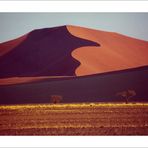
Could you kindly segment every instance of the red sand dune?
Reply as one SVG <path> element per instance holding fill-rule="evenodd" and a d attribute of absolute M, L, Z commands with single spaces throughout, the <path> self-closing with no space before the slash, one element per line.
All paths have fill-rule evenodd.
<path fill-rule="evenodd" d="M 146 41 L 136 39 L 122 35 L 117 33 L 101 31 L 97 30 L 90 29 L 74 26 L 67 26 L 68 31 L 73 35 L 78 37 L 96 42 L 100 44 L 102 46 L 98 47 L 82 47 L 78 48 L 72 52 L 72 56 L 77 59 L 81 63 L 79 67 L 77 67 L 76 71 L 76 75 L 79 76 L 83 75 L 87 75 L 106 72 L 120 70 L 138 67 L 141 66 L 148 65 L 148 42 Z"/>
<path fill-rule="evenodd" d="M 43 51 L 41 50 L 42 55 L 45 48 L 46 47 L 48 51 L 51 47 L 52 50 L 58 40 L 55 40 L 55 43 L 49 44 L 49 39 L 53 37 L 57 39 L 57 35 L 63 36 L 67 35 L 69 37 L 64 40 L 63 45 L 64 43 L 63 49 L 60 44 L 57 49 L 63 50 L 64 53 L 68 49 L 64 50 L 68 45 L 67 39 L 71 38 L 72 42 L 77 42 L 82 39 L 89 40 L 87 41 L 92 41 L 99 44 L 101 46 L 94 46 L 90 44 L 77 48 L 76 47 L 69 52 L 76 60 L 80 62 L 80 66 L 74 67 L 73 72 L 78 76 L 88 75 L 107 72 L 128 69 L 148 65 L 148 42 L 146 41 L 136 39 L 129 37 L 117 33 L 95 30 L 81 27 L 73 26 L 67 26 L 65 27 L 63 32 L 59 32 L 63 29 L 59 26 L 58 29 L 54 29 L 54 34 L 49 32 L 49 38 L 46 45 L 40 41 L 40 46 L 44 49 Z M 30 75 L 29 77 L 24 76 L 20 77 L 15 76 L 11 76 L 0 80 L 0 85 L 14 84 L 34 81 L 42 79 L 49 78 L 56 75 L 56 73 L 49 75 L 44 74 L 42 77 L 38 75 L 34 77 Z M 7 54 L 8 52 L 12 50 L 26 40 L 29 35 L 29 33 L 21 37 L 1 44 L 0 45 L 0 56 Z M 48 28 L 46 31 L 42 30 L 41 29 L 40 36 L 42 32 L 41 40 L 45 35 L 46 40 Z M 67 69 L 63 69 L 63 67 L 60 63 L 58 66 L 65 72 Z M 71 64 L 68 68 L 68 71 L 71 71 L 73 65 Z M 77 40 L 71 37 L 71 35 L 78 37 Z M 34 62 L 39 59 L 34 56 Z M 34 54 L 30 51 L 33 49 L 29 49 L 29 54 Z M 28 56 L 22 58 L 27 61 Z M 56 70 L 50 69 L 49 70 L 54 72 Z M 65 30 L 66 27 L 68 31 L 66 33 Z M 49 64 L 49 66 L 51 62 L 57 62 L 52 60 Z M 28 50 L 29 46 L 27 45 L 28 48 L 23 50 Z M 20 50 L 19 57 L 22 52 Z M 47 65 L 49 63 L 41 63 Z M 7 66 L 10 66 L 11 61 Z M 53 57 L 52 53 L 50 58 Z M 31 38 L 34 40 L 34 36 Z M 72 48 L 70 44 L 69 48 Z M 32 48 L 34 49 L 33 43 Z M 56 66 L 51 65 L 55 68 Z M 62 55 L 59 55 L 59 59 L 60 57 Z M 61 37 L 59 40 L 61 41 Z M 67 63 L 67 61 L 63 61 Z M 61 77 L 62 75 L 58 75 Z M 58 33 L 56 31 L 59 31 Z M 44 58 L 39 58 L 42 59 Z M 24 64 L 23 67 L 24 69 Z"/>
<path fill-rule="evenodd" d="M 37 29 L 32 31 L 28 34 L 26 39 L 24 41 L 14 48 L 12 46 L 11 50 L 4 55 L 0 57 L 0 78 L 19 77 L 25 77 L 50 76 L 75 76 L 75 72 L 76 68 L 81 64 L 76 59 L 71 56 L 72 51 L 80 47 L 87 46 L 99 46 L 97 43 L 92 41 L 79 38 L 72 35 L 68 31 L 66 26 L 61 26 L 57 27 L 49 28 Z M 6 50 L 4 48 L 0 47 L 2 50 Z M 5 42 L 5 46 L 9 46 Z"/>
<path fill-rule="evenodd" d="M 9 52 L 10 51 L 21 43 L 26 39 L 28 34 L 27 34 L 25 35 L 24 35 L 16 39 L 12 40 L 2 43 L 0 43 L 0 56 L 2 56 Z"/>

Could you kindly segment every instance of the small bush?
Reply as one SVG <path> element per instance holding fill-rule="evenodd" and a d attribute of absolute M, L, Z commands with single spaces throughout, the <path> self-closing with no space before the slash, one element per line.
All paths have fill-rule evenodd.
<path fill-rule="evenodd" d="M 51 103 L 52 103 L 56 104 L 61 102 L 63 98 L 61 95 L 51 95 L 50 98 Z"/>
<path fill-rule="evenodd" d="M 120 92 L 119 91 L 116 95 L 116 96 L 120 96 L 124 98 L 126 102 L 127 105 L 128 103 L 130 98 L 131 98 L 136 95 L 136 94 L 135 90 L 128 90 Z"/>

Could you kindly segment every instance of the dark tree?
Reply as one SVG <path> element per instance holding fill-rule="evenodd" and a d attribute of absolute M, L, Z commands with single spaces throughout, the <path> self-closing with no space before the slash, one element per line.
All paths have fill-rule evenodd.
<path fill-rule="evenodd" d="M 120 96 L 124 98 L 126 102 L 127 105 L 128 103 L 130 98 L 131 98 L 136 95 L 136 94 L 135 90 L 128 90 L 120 92 L 119 91 L 116 95 L 116 96 Z"/>
<path fill-rule="evenodd" d="M 55 104 L 60 103 L 62 101 L 63 97 L 60 95 L 51 95 L 50 97 L 50 101 Z"/>

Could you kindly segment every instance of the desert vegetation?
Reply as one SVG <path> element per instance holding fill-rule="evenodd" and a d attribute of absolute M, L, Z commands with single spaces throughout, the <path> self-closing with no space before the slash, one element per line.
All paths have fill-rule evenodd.
<path fill-rule="evenodd" d="M 1 121 L 0 126 L 0 135 L 148 135 L 148 104 L 144 103 L 127 103 L 129 104 L 121 103 L 92 103 L 70 104 L 65 104 L 59 103 L 61 104 L 39 104 L 33 105 L 35 104 L 25 105 L 18 105 L 0 106 L 0 117 Z"/>
<path fill-rule="evenodd" d="M 51 103 L 52 103 L 56 104 L 61 102 L 63 98 L 61 95 L 51 95 L 50 98 Z"/>
<path fill-rule="evenodd" d="M 125 91 L 119 92 L 115 95 L 118 96 L 119 96 L 123 97 L 127 105 L 128 103 L 130 98 L 134 97 L 136 94 L 135 90 L 127 90 Z"/>

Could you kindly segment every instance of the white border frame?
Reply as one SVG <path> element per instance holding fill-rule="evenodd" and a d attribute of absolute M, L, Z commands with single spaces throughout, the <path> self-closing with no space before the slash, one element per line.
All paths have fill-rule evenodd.
<path fill-rule="evenodd" d="M 21 1 L 0 1 L 0 12 L 148 12 L 148 1 L 141 1 L 143 0 L 137 1 L 84 1 L 41 1 L 23 1 L 19 0 Z"/>
<path fill-rule="evenodd" d="M 82 147 L 86 148 L 91 147 L 108 147 L 112 148 L 127 147 L 137 148 L 148 147 L 148 136 L 94 136 L 1 136 L 0 139 L 0 147 L 16 147 L 14 148 L 21 147 L 59 147 L 63 148 L 78 147 Z M 0 1 L 0 12 L 148 12 L 148 1 L 105 1 L 107 0 L 99 1 L 45 1 L 23 1 L 19 0 L 21 1 Z"/>
<path fill-rule="evenodd" d="M 62 148 L 74 148 L 78 147 L 87 148 L 93 148 L 99 147 L 104 148 L 102 147 L 113 148 L 125 148 L 129 147 L 134 148 L 145 148 L 148 146 L 147 141 L 148 141 L 148 137 L 146 136 L 103 136 L 10 136 L 8 137 L 0 137 L 0 147 L 11 147 L 15 148 L 20 147 L 18 148 L 29 147 L 36 147 L 34 148 L 43 147 L 48 147 L 53 148 L 51 147 Z"/>

